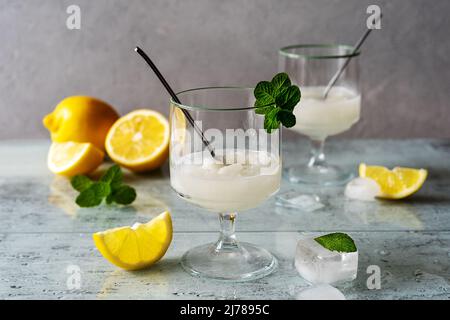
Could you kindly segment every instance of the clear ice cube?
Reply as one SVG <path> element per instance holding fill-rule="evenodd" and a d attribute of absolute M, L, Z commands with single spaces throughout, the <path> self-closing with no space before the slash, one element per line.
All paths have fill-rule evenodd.
<path fill-rule="evenodd" d="M 299 209 L 303 211 L 310 212 L 326 207 L 320 200 L 319 196 L 311 194 L 300 194 L 296 191 L 279 194 L 276 199 L 277 199 L 276 204 L 283 207 Z"/>
<path fill-rule="evenodd" d="M 380 194 L 381 190 L 379 184 L 372 179 L 358 177 L 350 181 L 347 185 L 345 189 L 345 194 L 348 198 L 357 200 L 366 201 L 374 201 L 376 197 Z"/>
<path fill-rule="evenodd" d="M 328 284 L 319 284 L 305 289 L 299 292 L 296 297 L 297 300 L 346 300 L 344 295 L 339 289 L 335 288 Z"/>
<path fill-rule="evenodd" d="M 306 280 L 314 284 L 329 284 L 353 280 L 357 277 L 358 257 L 358 252 L 346 253 L 342 253 L 328 250 L 322 246 L 312 238 L 300 239 L 297 245 L 295 259 L 295 266 L 300 275 Z"/>

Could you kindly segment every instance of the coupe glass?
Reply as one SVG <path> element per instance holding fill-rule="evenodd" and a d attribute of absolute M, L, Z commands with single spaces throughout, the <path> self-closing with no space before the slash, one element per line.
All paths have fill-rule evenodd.
<path fill-rule="evenodd" d="M 359 71 L 358 60 L 359 52 L 353 53 L 353 47 L 342 45 L 297 45 L 281 48 L 279 52 L 279 70 L 287 73 L 293 82 L 301 87 L 302 97 L 300 103 L 295 109 L 294 113 L 297 119 L 297 124 L 291 129 L 309 137 L 311 142 L 311 158 L 307 164 L 294 166 L 288 169 L 288 174 L 290 182 L 298 182 L 317 185 L 335 185 L 347 182 L 352 176 L 351 172 L 327 163 L 325 158 L 324 149 L 325 140 L 328 136 L 337 135 L 347 130 L 360 119 L 361 97 L 359 82 Z M 329 82 L 349 57 L 349 63 L 328 94 L 324 99 L 324 92 Z"/>
<path fill-rule="evenodd" d="M 253 106 L 255 100 L 252 88 L 215 87 L 188 90 L 176 94 L 183 104 L 171 102 L 171 114 L 170 173 L 172 187 L 180 197 L 193 204 L 219 215 L 220 235 L 216 242 L 193 248 L 184 254 L 181 261 L 183 268 L 193 275 L 202 276 L 222 280 L 239 281 L 251 280 L 268 275 L 277 268 L 277 260 L 271 253 L 264 249 L 248 243 L 238 242 L 235 233 L 235 225 L 237 213 L 260 205 L 279 190 L 281 179 L 280 132 L 276 130 L 268 135 L 263 128 L 264 118 L 256 114 Z M 202 141 L 199 129 L 210 144 L 208 149 Z M 199 130 L 195 130 L 188 117 L 192 119 Z"/>

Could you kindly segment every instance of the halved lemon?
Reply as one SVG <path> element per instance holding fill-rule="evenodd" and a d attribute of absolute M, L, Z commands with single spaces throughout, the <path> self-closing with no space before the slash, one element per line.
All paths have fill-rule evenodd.
<path fill-rule="evenodd" d="M 48 167 L 53 173 L 70 177 L 79 174 L 86 174 L 92 172 L 103 162 L 104 156 L 104 152 L 90 143 L 82 143 L 70 142 L 58 143 L 54 142 L 51 145 L 48 155 L 47 164 L 48 162 Z"/>
<path fill-rule="evenodd" d="M 102 232 L 94 233 L 93 238 L 95 245 L 100 252 L 108 261 L 117 266 L 126 270 L 136 270 L 145 268 L 150 266 L 162 258 L 166 252 L 171 242 L 173 233 L 170 212 L 166 211 L 161 214 L 146 224 L 141 224 L 137 223 L 131 227 L 127 226 L 108 230 Z"/>
<path fill-rule="evenodd" d="M 402 167 L 396 167 L 392 170 L 387 169 L 386 167 L 378 166 L 368 166 L 363 163 L 359 165 L 359 173 L 360 177 L 364 177 L 374 179 L 380 186 L 382 194 L 381 192 L 380 198 L 399 199 L 409 196 L 416 192 L 421 188 L 427 177 L 427 170 L 423 169 L 406 168 Z"/>
<path fill-rule="evenodd" d="M 170 133 L 168 121 L 163 115 L 155 111 L 146 109 L 141 109 L 132 112 L 124 116 L 115 122 L 108 133 L 105 146 L 108 154 L 113 160 L 124 167 L 137 172 L 150 170 L 158 168 L 164 163 L 168 156 L 169 148 L 169 137 Z"/>

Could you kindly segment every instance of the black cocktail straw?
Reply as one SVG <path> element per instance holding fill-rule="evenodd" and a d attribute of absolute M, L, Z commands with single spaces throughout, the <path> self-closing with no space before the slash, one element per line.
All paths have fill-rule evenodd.
<path fill-rule="evenodd" d="M 140 48 L 136 46 L 135 50 L 147 63 L 154 72 L 163 85 L 170 95 L 173 101 L 181 105 L 182 103 L 178 98 L 173 90 L 165 79 L 156 66 L 144 51 Z M 213 158 L 215 158 L 215 151 L 211 148 L 210 143 L 206 138 L 203 132 L 196 124 L 194 120 L 187 110 L 180 108 L 184 114 L 188 121 L 193 127 L 195 131 L 199 134 L 201 138 L 203 143 L 210 153 Z"/>
<path fill-rule="evenodd" d="M 323 94 L 323 99 L 326 99 L 331 89 L 336 83 L 339 78 L 349 63 L 351 59 L 351 57 L 352 56 L 348 57 L 344 63 L 331 79 L 328 84 Z M 351 55 L 353 55 L 358 51 L 373 29 L 369 28 L 361 37 L 358 41 L 354 46 L 354 50 L 352 51 Z M 377 19 L 377 21 L 382 19 L 382 14 L 380 14 Z"/>

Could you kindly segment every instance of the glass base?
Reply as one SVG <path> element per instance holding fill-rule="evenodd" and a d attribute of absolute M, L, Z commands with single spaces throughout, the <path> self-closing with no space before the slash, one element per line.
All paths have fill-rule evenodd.
<path fill-rule="evenodd" d="M 345 184 L 354 177 L 354 174 L 339 167 L 331 165 L 321 166 L 323 165 L 308 166 L 310 165 L 305 165 L 301 166 L 290 167 L 287 171 L 289 181 L 295 183 L 302 183 L 312 185 L 329 186 Z"/>
<path fill-rule="evenodd" d="M 262 248 L 257 247 L 252 244 L 239 242 L 237 246 L 231 248 L 219 247 L 217 243 L 208 244 L 196 247 L 186 252 L 181 259 L 181 264 L 185 271 L 192 275 L 227 281 L 249 281 L 264 277 L 270 274 L 276 270 L 278 265 L 277 259 L 269 252 Z"/>

